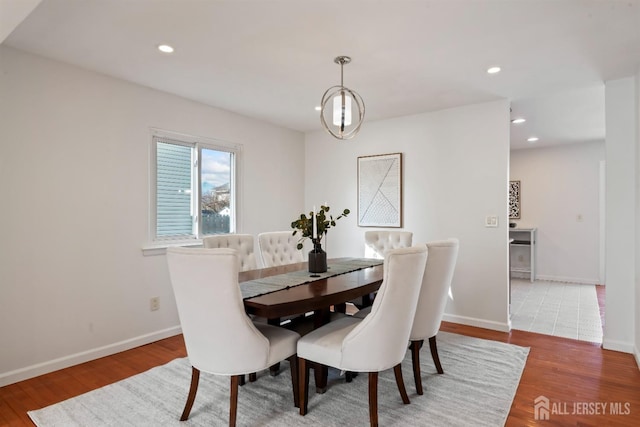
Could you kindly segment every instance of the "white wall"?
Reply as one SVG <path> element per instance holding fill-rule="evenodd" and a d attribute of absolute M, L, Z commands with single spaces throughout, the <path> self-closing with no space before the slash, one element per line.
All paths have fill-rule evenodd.
<path fill-rule="evenodd" d="M 322 131 L 306 134 L 306 205 L 308 209 L 325 201 L 336 211 L 348 208 L 354 213 L 341 221 L 328 233 L 328 257 L 364 255 L 363 242 L 365 229 L 357 226 L 357 156 L 402 152 L 404 181 L 404 230 L 414 231 L 414 243 L 451 237 L 460 238 L 459 257 L 452 285 L 453 299 L 448 302 L 445 319 L 455 322 L 508 331 L 508 275 L 507 271 L 508 243 L 507 219 L 509 140 L 509 105 L 506 100 L 375 122 L 366 121 L 359 135 L 348 141 L 339 141 Z M 486 215 L 499 215 L 499 228 L 484 228 Z"/>
<path fill-rule="evenodd" d="M 0 43 L 2 43 L 21 22 L 40 4 L 42 0 L 4 0 L 0 2 Z"/>
<path fill-rule="evenodd" d="M 606 260 L 606 297 L 605 326 L 603 344 L 604 348 L 632 353 L 634 346 L 635 299 L 634 292 L 636 277 L 636 202 L 635 198 L 636 190 L 636 132 L 637 126 L 636 91 L 634 77 L 605 82 L 606 135 Z"/>
<path fill-rule="evenodd" d="M 510 168 L 510 180 L 521 180 L 521 218 L 510 220 L 522 228 L 537 227 L 537 279 L 555 280 L 594 284 L 599 283 L 600 231 L 599 193 L 600 163 L 605 157 L 604 141 L 544 148 L 534 148 L 511 151 Z M 513 251 L 515 256 L 517 250 L 514 246 Z"/>
<path fill-rule="evenodd" d="M 635 113 L 634 113 L 636 124 L 636 179 L 635 184 L 636 206 L 635 217 L 636 237 L 635 242 L 636 248 L 640 248 L 640 68 L 635 77 Z M 636 255 L 635 262 L 636 267 L 635 282 L 635 304 L 634 308 L 635 320 L 635 338 L 634 353 L 637 365 L 640 367 L 640 274 L 637 273 L 640 271 L 640 250 L 636 250 L 635 255 Z"/>
<path fill-rule="evenodd" d="M 150 127 L 230 141 L 244 145 L 242 215 L 243 232 L 254 234 L 267 230 L 289 229 L 291 213 L 299 210 L 304 200 L 304 135 L 167 94 L 0 46 L 0 127 L 2 134 L 0 161 L 0 193 L 2 197 L 0 224 L 0 385 L 131 347 L 180 332 L 164 256 L 143 256 L 141 248 L 147 244 Z M 149 298 L 160 296 L 160 311 L 149 312 Z"/>

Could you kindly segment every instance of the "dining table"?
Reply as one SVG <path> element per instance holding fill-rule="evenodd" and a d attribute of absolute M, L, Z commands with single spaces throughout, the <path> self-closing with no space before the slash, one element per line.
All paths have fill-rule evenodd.
<path fill-rule="evenodd" d="M 308 263 L 304 262 L 240 272 L 239 279 L 245 310 L 248 314 L 264 318 L 272 325 L 280 325 L 281 319 L 298 315 L 302 316 L 312 312 L 313 330 L 329 322 L 333 311 L 344 312 L 345 303 L 362 297 L 366 304 L 368 297 L 380 288 L 383 278 L 383 260 L 366 258 L 336 258 L 328 260 L 328 268 L 326 273 L 308 273 Z M 326 392 L 328 368 L 324 366 L 313 366 L 317 394 Z"/>

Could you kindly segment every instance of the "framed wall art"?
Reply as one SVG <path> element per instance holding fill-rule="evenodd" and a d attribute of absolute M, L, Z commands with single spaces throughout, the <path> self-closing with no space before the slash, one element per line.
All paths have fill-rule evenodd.
<path fill-rule="evenodd" d="M 509 186 L 509 219 L 521 219 L 521 185 L 520 181 L 510 181 Z"/>
<path fill-rule="evenodd" d="M 402 153 L 388 154 L 358 157 L 358 226 L 367 227 L 402 227 Z"/>

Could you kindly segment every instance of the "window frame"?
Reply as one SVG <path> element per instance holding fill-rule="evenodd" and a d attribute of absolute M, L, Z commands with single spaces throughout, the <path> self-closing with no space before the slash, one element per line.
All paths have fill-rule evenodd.
<path fill-rule="evenodd" d="M 202 232 L 201 209 L 201 196 L 202 150 L 206 149 L 231 153 L 230 189 L 230 233 L 238 233 L 240 222 L 241 179 L 242 145 L 212 138 L 191 135 L 159 129 L 151 128 L 149 188 L 149 222 L 148 239 L 150 243 L 142 250 L 179 246 L 200 245 L 204 236 Z M 192 148 L 192 195 L 191 199 L 192 213 L 195 209 L 195 216 L 192 214 L 192 234 L 186 235 L 157 236 L 157 144 L 159 139 L 164 139 L 176 144 Z"/>

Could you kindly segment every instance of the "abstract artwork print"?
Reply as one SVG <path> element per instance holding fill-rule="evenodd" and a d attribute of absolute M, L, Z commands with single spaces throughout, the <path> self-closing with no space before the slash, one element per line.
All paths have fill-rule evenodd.
<path fill-rule="evenodd" d="M 358 157 L 358 226 L 402 227 L 402 153 L 397 153 L 381 155 Z"/>

